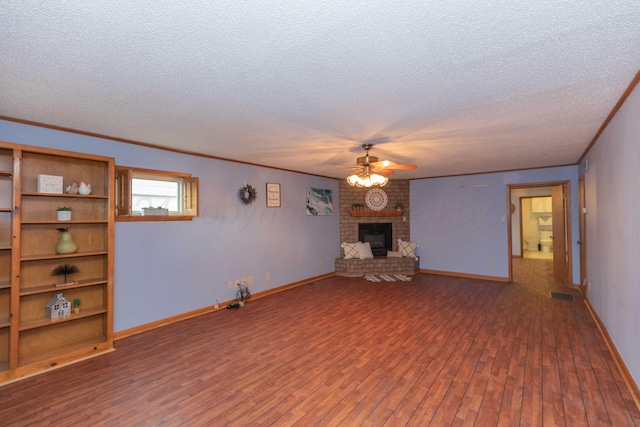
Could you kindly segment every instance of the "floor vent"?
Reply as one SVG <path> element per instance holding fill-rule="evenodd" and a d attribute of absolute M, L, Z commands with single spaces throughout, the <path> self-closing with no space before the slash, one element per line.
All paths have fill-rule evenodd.
<path fill-rule="evenodd" d="M 550 292 L 552 300 L 553 299 L 566 300 L 571 301 L 575 301 L 575 299 L 573 295 L 568 293 L 556 292 Z"/>

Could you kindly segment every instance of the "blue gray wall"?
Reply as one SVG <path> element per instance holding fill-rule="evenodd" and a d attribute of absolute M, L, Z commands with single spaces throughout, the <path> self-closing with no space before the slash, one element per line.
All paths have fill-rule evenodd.
<path fill-rule="evenodd" d="M 254 282 L 249 288 L 255 293 L 314 277 L 334 271 L 334 259 L 340 256 L 338 184 L 336 180 L 187 155 L 0 120 L 0 140 L 10 142 L 114 157 L 117 165 L 190 173 L 200 179 L 200 215 L 191 222 L 117 222 L 115 226 L 115 290 L 114 331 L 120 331 L 215 304 L 216 300 L 223 301 L 234 299 L 236 291 L 228 289 L 228 282 L 252 276 Z M 331 216 L 305 216 L 306 187 L 324 188 L 333 190 L 335 214 Z M 266 182 L 281 183 L 281 208 L 266 208 L 265 187 Z M 238 200 L 237 191 L 246 182 L 258 189 L 258 199 L 246 207 Z"/>
<path fill-rule="evenodd" d="M 640 334 L 637 329 L 640 323 L 640 202 L 640 88 L 636 87 L 589 152 L 580 166 L 581 174 L 584 175 L 587 213 L 586 224 L 587 277 L 589 284 L 587 292 L 589 300 L 608 330 L 610 336 L 634 378 L 636 384 L 640 384 Z"/>
<path fill-rule="evenodd" d="M 578 231 L 578 205 L 577 188 L 578 166 L 568 166 L 533 170 L 417 180 L 410 181 L 411 231 L 411 240 L 419 243 L 420 268 L 466 274 L 507 278 L 510 258 L 508 237 L 507 216 L 511 214 L 507 206 L 507 185 L 564 181 L 570 181 L 570 195 L 573 262 L 572 271 L 574 284 L 579 282 Z"/>

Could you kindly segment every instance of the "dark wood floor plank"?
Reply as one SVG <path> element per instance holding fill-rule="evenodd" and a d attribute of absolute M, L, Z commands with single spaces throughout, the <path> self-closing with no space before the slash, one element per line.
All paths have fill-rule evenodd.
<path fill-rule="evenodd" d="M 549 261 L 514 259 L 514 282 L 510 284 L 478 280 L 417 274 L 413 282 L 369 283 L 360 278 L 333 277 L 251 302 L 237 311 L 222 310 L 117 341 L 115 352 L 0 387 L 0 422 L 3 426 L 56 425 L 100 426 L 313 426 L 342 425 L 375 426 L 486 426 L 640 425 L 640 414 L 595 324 L 577 292 L 556 286 Z M 549 299 L 550 289 L 575 293 L 577 302 Z"/>

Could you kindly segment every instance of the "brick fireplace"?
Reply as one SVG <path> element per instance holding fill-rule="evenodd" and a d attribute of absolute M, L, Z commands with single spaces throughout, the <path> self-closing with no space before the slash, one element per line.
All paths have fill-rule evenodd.
<path fill-rule="evenodd" d="M 382 211 L 373 211 L 366 207 L 365 198 L 368 188 L 351 187 L 345 180 L 340 180 L 339 184 L 340 200 L 339 206 L 340 214 L 340 236 L 341 242 L 358 242 L 358 223 L 392 223 L 392 236 L 393 250 L 397 252 L 397 239 L 399 238 L 405 241 L 410 241 L 409 180 L 390 180 L 387 185 L 381 188 L 386 192 L 388 199 L 388 206 Z M 399 216 L 351 216 L 349 212 L 354 204 L 364 205 L 363 215 L 383 215 L 388 211 L 395 211 L 395 206 L 399 203 L 403 205 L 403 213 Z"/>
<path fill-rule="evenodd" d="M 370 189 L 350 186 L 345 180 L 340 180 L 339 185 L 340 238 L 342 242 L 355 242 L 362 240 L 358 228 L 363 224 L 391 224 L 391 250 L 398 251 L 397 240 L 410 241 L 409 180 L 394 180 L 392 177 L 386 186 L 382 187 L 388 198 L 388 205 L 382 211 L 373 211 L 366 206 L 365 197 Z M 412 274 L 418 271 L 420 263 L 412 258 L 388 258 L 381 254 L 373 259 L 336 259 L 336 274 L 351 276 L 361 276 L 365 274 Z M 364 205 L 363 211 L 352 212 L 352 205 Z M 395 206 L 400 203 L 403 207 L 403 212 L 397 212 Z"/>

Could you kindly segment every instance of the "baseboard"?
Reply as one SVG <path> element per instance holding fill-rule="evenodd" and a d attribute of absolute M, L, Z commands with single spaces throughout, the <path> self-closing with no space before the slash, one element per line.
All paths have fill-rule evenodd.
<path fill-rule="evenodd" d="M 218 311 L 235 301 L 225 301 L 218 304 L 219 308 L 217 309 L 213 305 L 159 320 L 120 331 L 114 333 L 114 340 L 118 340 L 161 327 L 216 311 Z M 281 292 L 286 290 L 335 275 L 333 271 L 332 273 L 317 276 L 278 287 L 250 295 L 252 301 L 266 296 Z"/>
<path fill-rule="evenodd" d="M 464 273 L 445 271 L 434 270 L 426 269 L 420 269 L 420 273 L 424 273 L 438 275 L 449 276 L 454 277 L 475 279 L 484 280 L 503 282 L 509 282 L 509 279 L 507 277 L 491 276 L 480 275 Z"/>
<path fill-rule="evenodd" d="M 588 309 L 606 343 L 608 348 L 612 355 L 620 373 L 624 380 L 629 390 L 638 409 L 640 410 L 640 390 L 637 385 L 608 333 L 606 328 L 587 298 L 583 299 Z"/>

